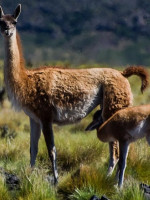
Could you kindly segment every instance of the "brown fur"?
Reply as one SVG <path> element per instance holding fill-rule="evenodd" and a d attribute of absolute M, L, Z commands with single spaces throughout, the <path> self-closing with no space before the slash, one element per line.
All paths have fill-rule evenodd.
<path fill-rule="evenodd" d="M 60 124 L 73 123 L 80 120 L 84 117 L 98 105 L 100 105 L 103 101 L 103 120 L 107 120 L 111 115 L 121 108 L 131 106 L 133 97 L 132 96 L 130 85 L 128 81 L 118 70 L 106 68 L 80 69 L 62 69 L 51 67 L 39 68 L 35 70 L 30 70 L 25 68 L 23 55 L 19 36 L 16 32 L 16 27 L 11 22 L 17 19 L 20 13 L 21 5 L 19 5 L 15 11 L 16 19 L 13 19 L 13 16 L 9 15 L 3 15 L 2 11 L 1 14 L 2 18 L 0 19 L 1 31 L 4 36 L 6 56 L 5 60 L 4 75 L 5 83 L 9 98 L 16 109 L 23 109 L 26 114 L 38 124 L 44 125 L 44 130 L 48 130 L 45 124 L 54 123 Z M 141 73 L 137 67 L 136 74 L 140 75 Z M 123 74 L 126 75 L 130 68 L 128 68 Z M 128 73 L 131 75 L 135 73 L 135 71 Z M 9 25 L 9 30 L 6 26 L 7 22 Z M 118 149 L 114 144 L 114 149 Z M 147 79 L 146 75 L 143 80 Z M 47 131 L 44 132 L 46 138 L 46 133 Z M 100 94 L 103 93 L 103 96 Z"/>
<path fill-rule="evenodd" d="M 131 67 L 120 73 L 116 70 L 107 68 L 95 69 L 87 69 L 81 70 L 71 69 L 63 69 L 51 67 L 38 68 L 35 70 L 29 70 L 25 69 L 23 55 L 20 40 L 18 33 L 17 32 L 16 38 L 18 49 L 19 54 L 17 63 L 12 64 L 17 66 L 12 70 L 12 66 L 9 70 L 7 74 L 5 73 L 7 77 L 6 83 L 9 78 L 9 90 L 11 89 L 10 99 L 13 92 L 14 97 L 17 102 L 18 107 L 28 109 L 41 120 L 43 118 L 48 117 L 50 122 L 54 120 L 52 113 L 55 112 L 55 105 L 61 108 L 66 107 L 70 109 L 80 101 L 93 90 L 101 85 L 103 86 L 103 91 L 104 95 L 103 100 L 103 116 L 104 120 L 108 119 L 115 112 L 123 107 L 126 107 L 132 105 L 132 95 L 131 91 L 130 86 L 127 79 L 123 78 L 122 74 L 125 76 L 130 76 L 134 74 L 141 76 L 143 76 L 142 81 L 143 82 L 147 83 L 148 81 L 147 71 L 140 67 Z M 145 83 L 145 88 L 147 85 Z"/>
<path fill-rule="evenodd" d="M 97 132 L 97 135 L 100 140 L 104 142 L 109 142 L 115 140 L 122 141 L 129 140 L 134 141 L 134 138 L 128 133 L 133 130 L 138 126 L 141 121 L 145 120 L 144 131 L 144 132 L 149 134 L 150 135 L 149 131 L 150 129 L 150 105 L 140 105 L 142 106 L 137 106 L 133 107 L 125 108 L 117 112 L 102 124 L 99 128 Z"/>
<path fill-rule="evenodd" d="M 119 157 L 118 168 L 117 175 L 119 179 L 118 182 L 118 186 L 122 188 L 124 177 L 124 173 L 126 166 L 126 161 L 128 153 L 129 145 L 130 143 L 135 141 L 144 137 L 146 137 L 148 143 L 150 146 L 150 105 L 141 105 L 143 106 L 130 107 L 120 110 L 103 123 L 101 120 L 100 116 L 98 114 L 102 111 L 97 111 L 94 115 L 94 117 L 93 122 L 89 125 L 87 130 L 89 130 L 94 127 L 93 126 L 97 124 L 96 120 L 98 120 L 100 124 L 103 124 L 98 128 L 97 129 L 97 135 L 100 140 L 104 142 L 109 142 L 109 143 L 117 140 L 119 143 L 120 154 Z M 111 172 L 112 173 L 113 169 Z"/>
<path fill-rule="evenodd" d="M 135 66 L 128 68 L 123 71 L 122 74 L 123 76 L 128 78 L 129 77 L 134 74 L 135 75 L 139 76 L 141 79 L 142 80 L 141 91 L 143 94 L 143 91 L 147 88 L 148 84 L 148 75 L 149 77 L 148 73 L 143 67 L 139 66 L 138 68 Z"/>

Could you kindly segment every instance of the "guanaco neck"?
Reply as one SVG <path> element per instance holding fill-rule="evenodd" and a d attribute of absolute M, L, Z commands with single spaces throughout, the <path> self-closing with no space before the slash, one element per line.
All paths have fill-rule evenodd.
<path fill-rule="evenodd" d="M 24 60 L 21 45 L 19 34 L 15 31 L 13 35 L 10 37 L 6 38 L 6 37 L 4 38 L 5 46 L 5 62 L 4 73 L 6 83 L 8 77 L 10 82 L 10 79 L 14 79 L 14 81 L 17 81 L 19 77 L 22 73 L 24 73 L 25 68 L 24 67 Z"/>
<path fill-rule="evenodd" d="M 5 55 L 4 74 L 4 78 L 8 94 L 9 99 L 13 102 L 15 101 L 15 104 L 20 104 L 19 102 L 19 98 L 21 90 L 20 89 L 24 83 L 24 82 L 26 75 L 24 64 L 24 60 L 22 51 L 20 39 L 19 34 L 15 31 L 13 35 L 11 37 L 7 38 L 6 37 L 4 38 L 5 48 Z"/>

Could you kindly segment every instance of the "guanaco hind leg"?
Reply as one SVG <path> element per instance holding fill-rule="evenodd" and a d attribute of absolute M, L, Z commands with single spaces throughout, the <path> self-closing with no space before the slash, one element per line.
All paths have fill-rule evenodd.
<path fill-rule="evenodd" d="M 41 129 L 40 124 L 36 123 L 31 117 L 30 120 L 30 164 L 32 168 L 35 164 L 36 157 L 38 152 L 38 143 L 41 133 Z"/>
<path fill-rule="evenodd" d="M 109 148 L 110 156 L 109 165 L 108 169 L 107 176 L 111 176 L 117 163 L 118 163 L 119 157 L 119 151 L 118 153 L 119 149 L 119 145 L 117 141 L 113 142 L 110 142 L 109 144 Z"/>
<path fill-rule="evenodd" d="M 129 143 L 127 142 L 119 142 L 119 146 L 120 152 L 118 166 L 118 177 L 119 175 L 118 187 L 121 188 L 123 184 L 124 176 L 126 165 L 126 161 L 128 154 L 129 147 Z"/>

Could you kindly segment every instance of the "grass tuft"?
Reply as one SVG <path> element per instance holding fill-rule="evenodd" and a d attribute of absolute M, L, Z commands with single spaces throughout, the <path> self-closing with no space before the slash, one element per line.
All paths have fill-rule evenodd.
<path fill-rule="evenodd" d="M 62 184 L 59 185 L 58 192 L 63 198 L 61 199 L 71 198 L 71 200 L 74 196 L 78 196 L 86 191 L 87 188 L 88 192 L 88 195 L 92 195 L 95 193 L 99 195 L 103 195 L 105 194 L 108 196 L 112 196 L 115 192 L 114 183 L 114 179 L 112 178 L 107 178 L 106 175 L 106 168 L 105 170 L 102 166 L 97 169 L 94 166 L 82 165 L 81 164 L 80 168 L 72 172 L 72 174 L 67 176 L 61 183 Z M 77 193 L 78 190 L 78 195 Z"/>

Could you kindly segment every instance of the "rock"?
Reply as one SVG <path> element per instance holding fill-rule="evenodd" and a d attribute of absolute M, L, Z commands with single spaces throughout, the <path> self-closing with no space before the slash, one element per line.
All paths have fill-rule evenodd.
<path fill-rule="evenodd" d="M 92 200 L 110 200 L 105 196 L 103 196 L 100 198 L 94 195 L 89 199 Z"/>
<path fill-rule="evenodd" d="M 5 182 L 9 190 L 15 190 L 20 189 L 20 179 L 14 174 L 9 173 L 7 172 L 2 168 L 0 168 L 0 173 L 4 176 L 5 180 Z"/>
<path fill-rule="evenodd" d="M 102 200 L 109 200 L 106 196 L 102 196 L 101 199 Z"/>
<path fill-rule="evenodd" d="M 101 199 L 94 195 L 89 199 L 92 200 L 99 200 Z"/>
<path fill-rule="evenodd" d="M 140 187 L 144 192 L 145 193 L 149 193 L 150 195 L 150 186 L 143 183 L 142 184 L 141 182 Z"/>
<path fill-rule="evenodd" d="M 8 173 L 5 172 L 5 176 L 6 184 L 10 190 L 13 190 L 20 189 L 20 181 L 18 177 L 16 175 Z"/>
<path fill-rule="evenodd" d="M 146 199 L 146 200 L 150 200 L 150 186 L 146 184 L 142 183 L 140 185 L 140 189 L 144 191 L 144 195 Z"/>
<path fill-rule="evenodd" d="M 150 194 L 148 193 L 144 193 L 144 195 L 146 199 L 146 200 L 150 200 Z"/>

